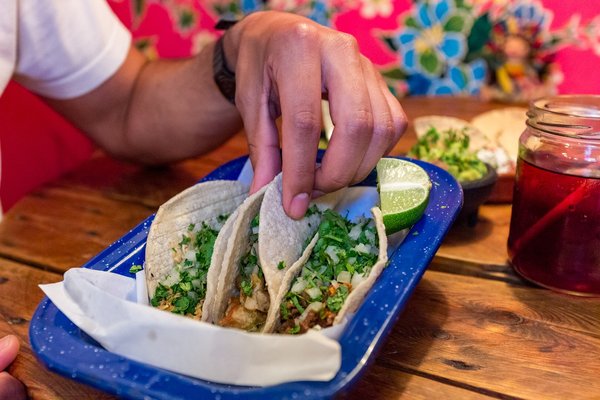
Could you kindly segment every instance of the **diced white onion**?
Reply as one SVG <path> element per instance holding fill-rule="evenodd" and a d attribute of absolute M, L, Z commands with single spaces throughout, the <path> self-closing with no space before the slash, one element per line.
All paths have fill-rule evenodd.
<path fill-rule="evenodd" d="M 198 270 L 198 268 L 197 268 L 192 265 L 192 266 L 185 267 L 184 266 L 183 271 L 189 272 L 188 273 L 190 277 L 194 277 L 197 276 Z"/>
<path fill-rule="evenodd" d="M 187 293 L 187 297 L 191 299 L 196 300 L 198 299 L 198 294 L 196 292 L 192 291 L 188 291 Z"/>
<path fill-rule="evenodd" d="M 191 281 L 193 287 L 198 288 L 201 286 L 201 280 L 199 279 L 195 279 Z"/>
<path fill-rule="evenodd" d="M 374 243 L 375 241 L 375 236 L 374 232 L 370 230 L 366 230 L 365 233 L 365 235 L 367 239 L 370 243 Z"/>
<path fill-rule="evenodd" d="M 306 287 L 307 286 L 307 282 L 302 278 L 300 276 L 293 285 L 290 292 L 298 294 L 302 292 Z"/>
<path fill-rule="evenodd" d="M 370 253 L 371 249 L 371 247 L 372 246 L 361 243 L 360 243 L 354 247 L 354 250 L 360 253 L 366 253 L 366 254 Z"/>
<path fill-rule="evenodd" d="M 311 299 L 318 298 L 321 294 L 321 292 L 319 288 L 317 287 L 311 287 L 313 288 L 308 288 L 304 291 L 310 296 Z"/>
<path fill-rule="evenodd" d="M 196 254 L 194 250 L 190 248 L 184 253 L 184 257 L 185 259 L 193 262 L 196 261 Z"/>
<path fill-rule="evenodd" d="M 325 250 L 325 252 L 330 258 L 333 262 L 335 264 L 337 264 L 339 262 L 339 258 L 336 253 L 336 247 L 329 245 Z"/>
<path fill-rule="evenodd" d="M 341 283 L 350 283 L 352 278 L 352 277 L 349 271 L 341 271 L 338 275 L 337 277 L 337 281 Z"/>
<path fill-rule="evenodd" d="M 303 312 L 299 318 L 298 316 L 297 322 L 300 323 L 304 321 L 306 319 L 310 312 L 319 312 L 322 308 L 324 303 L 320 302 L 313 302 L 308 305 Z"/>
<path fill-rule="evenodd" d="M 377 245 L 373 245 L 370 250 L 371 252 L 371 254 L 378 255 L 379 253 L 379 249 Z"/>
<path fill-rule="evenodd" d="M 360 273 L 356 272 L 352 277 L 351 283 L 353 290 L 361 283 L 366 279 L 364 275 Z"/>
<path fill-rule="evenodd" d="M 168 287 L 172 286 L 180 281 L 180 276 L 178 272 L 176 271 L 174 271 L 170 274 L 169 274 L 165 280 L 161 282 L 163 285 Z"/>
<path fill-rule="evenodd" d="M 353 240 L 357 240 L 359 238 L 362 231 L 362 225 L 358 224 L 354 226 L 349 233 L 349 237 Z"/>
<path fill-rule="evenodd" d="M 259 232 L 259 226 L 254 226 L 256 227 L 252 227 L 252 234 L 258 234 Z"/>

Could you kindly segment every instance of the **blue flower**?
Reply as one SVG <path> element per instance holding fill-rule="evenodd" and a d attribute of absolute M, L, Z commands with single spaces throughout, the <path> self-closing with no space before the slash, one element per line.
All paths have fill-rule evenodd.
<path fill-rule="evenodd" d="M 419 73 L 431 78 L 442 76 L 448 65 L 456 65 L 462 60 L 467 51 L 467 44 L 466 35 L 470 30 L 474 19 L 465 8 L 458 8 L 453 0 L 439 0 L 431 3 L 425 1 L 417 2 L 412 11 L 412 15 L 406 19 L 405 26 L 394 39 L 401 56 L 402 66 L 408 73 Z"/>
<path fill-rule="evenodd" d="M 462 64 L 450 66 L 447 75 L 442 79 L 433 80 L 427 91 L 427 95 L 451 95 L 468 94 L 473 95 L 478 93 L 486 78 L 487 70 L 487 65 L 483 60 L 478 59 L 468 64 Z"/>
<path fill-rule="evenodd" d="M 516 2 L 511 8 L 510 14 L 516 19 L 517 23 L 520 27 L 531 26 L 535 26 L 542 27 L 549 23 L 549 16 L 543 6 L 537 2 L 529 0 L 526 1 L 522 0 Z"/>
<path fill-rule="evenodd" d="M 326 26 L 330 26 L 330 20 L 329 11 L 325 2 L 319 0 L 312 2 L 312 8 L 307 16 L 307 17 L 316 22 L 322 25 Z"/>
<path fill-rule="evenodd" d="M 257 11 L 263 10 L 264 8 L 264 2 L 260 0 L 240 0 L 240 4 L 242 11 L 244 15 Z"/>

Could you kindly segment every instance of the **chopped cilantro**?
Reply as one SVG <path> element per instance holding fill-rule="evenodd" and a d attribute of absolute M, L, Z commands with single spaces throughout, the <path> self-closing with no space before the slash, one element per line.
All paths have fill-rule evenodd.
<path fill-rule="evenodd" d="M 203 223 L 203 227 L 197 234 L 195 239 L 196 253 L 196 259 L 200 265 L 201 268 L 207 270 L 210 265 L 210 261 L 213 253 L 214 245 L 218 232 L 207 225 Z"/>
<path fill-rule="evenodd" d="M 349 291 L 348 287 L 344 285 L 339 286 L 334 295 L 328 298 L 326 303 L 328 308 L 333 312 L 338 312 L 342 307 L 347 297 L 348 297 Z"/>
<path fill-rule="evenodd" d="M 241 283 L 241 289 L 243 293 L 247 296 L 251 296 L 253 292 L 252 284 L 250 280 L 242 280 Z"/>
<path fill-rule="evenodd" d="M 295 325 L 294 327 L 289 329 L 288 332 L 290 334 L 295 334 L 299 333 L 301 328 L 300 327 L 299 325 Z"/>
<path fill-rule="evenodd" d="M 140 265 L 134 265 L 129 269 L 129 273 L 134 274 L 142 270 L 142 266 Z"/>
<path fill-rule="evenodd" d="M 195 227 L 192 223 L 187 228 L 189 233 L 184 234 L 178 248 L 173 249 L 175 253 L 185 252 L 184 246 L 189 245 L 195 252 L 195 260 L 185 259 L 174 267 L 179 276 L 178 282 L 170 286 L 159 284 L 151 301 L 152 305 L 156 307 L 160 306 L 179 314 L 188 315 L 194 315 L 199 302 L 204 299 L 206 292 L 206 281 L 214 246 L 218 231 L 203 223 L 200 231 L 194 232 Z"/>
<path fill-rule="evenodd" d="M 305 327 L 300 327 L 293 321 L 302 314 L 311 303 L 318 302 L 324 303 L 315 318 L 311 318 L 310 324 L 325 327 L 331 325 L 332 321 L 331 315 L 340 311 L 352 289 L 351 283 L 336 282 L 342 272 L 347 272 L 351 277 L 358 272 L 366 277 L 378 258 L 378 243 L 377 232 L 372 220 L 363 218 L 354 223 L 336 212 L 327 210 L 322 213 L 322 219 L 318 227 L 319 238 L 300 274 L 297 279 L 302 279 L 306 282 L 305 289 L 300 293 L 288 292 L 280 308 L 280 314 L 281 332 L 290 333 L 297 328 L 304 331 Z M 315 293 L 314 288 L 318 288 L 320 293 Z"/>
<path fill-rule="evenodd" d="M 286 268 L 285 261 L 284 262 L 283 260 L 279 262 L 277 266 L 278 270 L 282 270 Z"/>
<path fill-rule="evenodd" d="M 169 294 L 169 288 L 159 283 L 158 287 L 156 289 L 155 294 L 151 301 L 152 305 L 155 307 L 159 305 L 161 301 L 166 300 Z"/>
<path fill-rule="evenodd" d="M 187 297 L 179 297 L 176 301 L 175 299 L 173 312 L 175 313 L 179 313 L 183 314 L 189 308 L 190 304 L 190 299 Z"/>
<path fill-rule="evenodd" d="M 485 175 L 487 171 L 487 167 L 477 156 L 477 154 L 469 149 L 469 144 L 470 138 L 467 132 L 463 130 L 448 129 L 441 132 L 432 126 L 417 142 L 411 149 L 407 155 L 437 164 L 446 170 L 461 182 L 469 181 L 478 179 Z"/>
<path fill-rule="evenodd" d="M 317 206 L 316 204 L 312 204 L 307 210 L 305 217 L 308 217 L 321 212 Z"/>
<path fill-rule="evenodd" d="M 305 309 L 304 308 L 300 303 L 297 295 L 295 295 L 291 297 L 291 300 L 293 304 L 300 313 L 303 313 Z"/>

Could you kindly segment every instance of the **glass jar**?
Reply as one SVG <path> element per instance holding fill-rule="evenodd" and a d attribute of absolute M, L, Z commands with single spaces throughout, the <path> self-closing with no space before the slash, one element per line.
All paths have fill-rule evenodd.
<path fill-rule="evenodd" d="M 527 128 L 520 137 L 508 247 L 509 259 L 516 271 L 526 279 L 542 286 L 562 292 L 587 296 L 600 296 L 600 96 L 558 96 L 532 102 L 528 112 Z"/>

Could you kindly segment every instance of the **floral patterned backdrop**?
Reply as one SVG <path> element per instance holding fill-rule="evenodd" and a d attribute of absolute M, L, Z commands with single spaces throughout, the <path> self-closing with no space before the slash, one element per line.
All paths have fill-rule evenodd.
<path fill-rule="evenodd" d="M 393 91 L 399 96 L 426 95 L 480 94 L 484 97 L 520 101 L 550 93 L 600 93 L 600 78 L 591 79 L 600 60 L 600 14 L 593 2 L 570 2 L 559 0 L 275 0 L 109 0 L 116 12 L 135 35 L 136 45 L 152 57 L 172 57 L 196 54 L 208 40 L 219 34 L 212 27 L 220 17 L 240 17 L 255 10 L 269 9 L 289 11 L 304 15 L 322 24 L 355 35 L 363 53 L 379 66 Z"/>
<path fill-rule="evenodd" d="M 291 11 L 305 15 L 324 25 L 352 34 L 357 38 L 362 52 L 380 67 L 390 86 L 400 96 L 426 94 L 431 95 L 480 93 L 483 97 L 518 101 L 543 93 L 600 93 L 600 80 L 597 71 L 600 60 L 600 18 L 597 1 L 534 0 L 304 0 L 133 0 L 107 0 L 133 33 L 136 45 L 150 57 L 176 57 L 194 54 L 219 33 L 212 28 L 220 16 L 239 16 L 264 8 Z M 13 81 L 0 99 L 0 140 L 2 144 L 0 199 L 5 211 L 22 196 L 40 183 L 54 178 L 90 156 L 94 146 L 79 131 L 32 94 Z M 27 152 L 18 151 L 25 147 L 29 148 Z"/>

